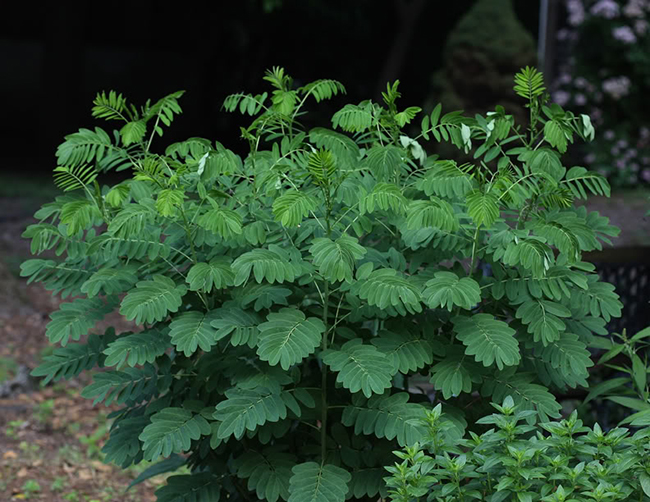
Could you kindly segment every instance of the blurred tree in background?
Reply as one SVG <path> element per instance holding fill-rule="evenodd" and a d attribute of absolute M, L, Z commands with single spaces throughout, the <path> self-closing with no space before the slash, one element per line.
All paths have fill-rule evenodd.
<path fill-rule="evenodd" d="M 607 176 L 613 186 L 633 186 L 639 183 L 650 184 L 650 109 L 647 105 L 647 96 L 650 90 L 650 0 L 565 0 L 566 24 L 557 34 L 564 56 L 560 62 L 559 74 L 554 86 L 553 99 L 559 104 L 589 115 L 600 133 L 597 141 L 581 146 L 577 153 L 576 161 Z"/>
<path fill-rule="evenodd" d="M 434 97 L 429 101 L 442 102 L 447 109 L 463 109 L 469 117 L 484 110 L 494 110 L 496 105 L 501 105 L 514 115 L 518 123 L 526 123 L 528 114 L 517 99 L 512 89 L 511 76 L 522 67 L 536 64 L 536 51 L 534 38 L 522 24 L 515 13 L 512 0 L 478 0 L 468 12 L 463 16 L 450 33 L 444 49 L 444 68 L 435 74 L 433 81 Z"/>

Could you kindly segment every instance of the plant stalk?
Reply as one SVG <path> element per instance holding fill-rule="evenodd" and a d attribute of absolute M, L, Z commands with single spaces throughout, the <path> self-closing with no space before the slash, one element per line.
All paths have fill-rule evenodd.
<path fill-rule="evenodd" d="M 327 401 L 327 368 L 324 362 L 322 362 L 321 375 L 321 426 L 320 430 L 321 442 L 321 452 L 322 462 L 325 463 L 327 450 L 327 416 L 328 412 Z M 324 293 L 323 316 L 323 322 L 326 328 L 323 334 L 321 348 L 323 353 L 328 347 L 328 333 L 327 329 L 329 296 L 329 282 L 325 281 Z"/>

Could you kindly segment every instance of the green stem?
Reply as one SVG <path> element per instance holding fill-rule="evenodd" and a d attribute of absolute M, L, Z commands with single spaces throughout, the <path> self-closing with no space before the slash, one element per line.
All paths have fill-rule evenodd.
<path fill-rule="evenodd" d="M 468 276 L 471 276 L 473 273 L 476 256 L 476 251 L 479 235 L 480 229 L 480 225 L 478 225 L 474 234 L 473 240 L 472 251 L 471 260 L 469 269 Z"/>
<path fill-rule="evenodd" d="M 324 362 L 322 362 L 321 377 L 321 406 L 322 410 L 321 415 L 321 454 L 322 462 L 324 463 L 326 459 L 327 441 L 327 416 L 328 412 L 327 401 L 327 368 Z M 326 328 L 323 334 L 321 348 L 323 353 L 328 347 L 328 338 L 327 325 L 328 315 L 329 293 L 329 282 L 325 280 L 323 311 L 323 322 Z"/>
<path fill-rule="evenodd" d="M 324 362 L 322 362 L 321 375 L 321 432 L 321 459 L 323 464 L 325 463 L 327 451 L 327 416 L 328 412 L 327 401 L 327 368 Z M 324 278 L 323 307 L 323 321 L 325 328 L 322 337 L 322 342 L 321 347 L 323 353 L 328 349 L 328 313 L 330 289 L 329 281 Z M 332 207 L 330 202 L 329 193 L 325 193 L 326 203 L 326 227 L 327 237 L 331 238 L 331 228 L 330 219 Z"/>

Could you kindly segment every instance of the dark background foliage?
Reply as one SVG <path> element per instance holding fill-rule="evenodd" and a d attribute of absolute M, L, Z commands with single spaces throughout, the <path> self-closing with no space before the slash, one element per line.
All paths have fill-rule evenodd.
<path fill-rule="evenodd" d="M 152 0 L 129 2 L 123 0 L 109 3 L 89 2 L 77 5 L 49 2 L 40 7 L 26 1 L 12 4 L 13 13 L 0 17 L 0 93 L 3 97 L 3 119 L 0 132 L 5 169 L 31 169 L 49 172 L 54 166 L 54 152 L 64 135 L 91 124 L 88 105 L 99 90 L 117 89 L 137 104 L 150 97 L 154 99 L 181 88 L 188 91 L 181 101 L 185 113 L 170 131 L 168 141 L 194 136 L 217 139 L 236 150 L 239 136 L 237 118 L 220 111 L 223 98 L 234 91 L 257 92 L 264 71 L 275 65 L 284 66 L 299 84 L 319 78 L 335 78 L 347 85 L 349 103 L 378 96 L 388 80 L 400 79 L 405 105 L 420 105 L 440 94 L 432 83 L 434 73 L 444 68 L 443 48 L 448 35 L 460 18 L 476 3 L 472 0 L 445 2 L 434 0 L 246 0 L 227 2 L 161 4 Z M 538 32 L 539 0 L 513 0 L 517 16 L 534 38 Z M 341 100 L 319 107 L 327 117 L 341 104 Z"/>

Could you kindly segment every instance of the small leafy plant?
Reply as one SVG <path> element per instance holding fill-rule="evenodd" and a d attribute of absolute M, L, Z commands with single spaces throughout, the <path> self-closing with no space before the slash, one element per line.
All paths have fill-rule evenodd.
<path fill-rule="evenodd" d="M 650 327 L 648 327 L 629 337 L 624 329 L 622 334 L 613 333 L 610 339 L 601 339 L 602 348 L 607 349 L 598 361 L 598 365 L 604 365 L 615 372 L 611 378 L 605 378 L 600 382 L 590 387 L 590 391 L 585 400 L 585 404 L 593 400 L 604 398 L 619 406 L 636 411 L 624 419 L 620 424 L 630 424 L 634 426 L 650 426 L 650 366 L 647 349 L 649 345 L 647 340 L 650 336 Z"/>
<path fill-rule="evenodd" d="M 521 410 L 508 395 L 501 405 L 492 403 L 498 412 L 479 419 L 476 424 L 492 426 L 483 434 L 470 433 L 470 438 L 459 440 L 445 432 L 454 426 L 443 419 L 440 404 L 426 416 L 429 435 L 425 442 L 394 453 L 404 461 L 386 469 L 393 475 L 387 479 L 392 500 L 406 502 L 425 497 L 429 501 L 450 501 L 473 500 L 502 501 L 506 500 L 558 502 L 583 501 L 647 500 L 650 496 L 650 428 L 645 428 L 633 434 L 625 428 L 615 428 L 604 432 L 597 423 L 592 429 L 584 426 L 574 411 L 568 419 L 557 422 L 533 423 L 538 414 L 535 410 Z"/>
<path fill-rule="evenodd" d="M 418 380 L 428 379 L 459 439 L 464 431 L 467 408 L 473 413 L 506 396 L 544 418 L 559 416 L 560 406 L 549 389 L 585 385 L 591 361 L 588 349 L 611 317 L 620 315 L 621 305 L 611 285 L 599 281 L 593 266 L 581 260 L 581 252 L 598 248 L 618 231 L 597 213 L 573 207 L 573 198 L 610 194 L 605 179 L 580 167 L 564 168 L 560 159 L 569 142 L 594 135 L 589 121 L 548 103 L 541 73 L 528 67 L 516 76 L 516 90 L 530 108 L 530 124 L 522 129 L 503 108 L 470 119 L 455 111 L 442 115 L 440 104 L 416 126 L 419 107 L 398 108 L 398 81 L 388 85 L 382 103 L 347 104 L 332 116 L 332 127 L 303 128 L 307 104 L 344 94 L 343 84 L 322 79 L 296 89 L 285 71 L 277 67 L 265 75 L 271 94 L 235 94 L 225 99 L 224 109 L 253 117 L 241 133 L 250 150 L 243 158 L 217 142 L 196 138 L 154 150 L 164 131 L 180 112 L 180 92 L 137 108 L 116 92 L 98 94 L 92 116 L 120 124 L 112 134 L 98 127 L 68 135 L 57 151 L 56 182 L 66 193 L 37 212 L 38 223 L 26 229 L 34 254 L 52 250 L 64 260 L 34 259 L 23 263 L 22 275 L 71 300 L 51 315 L 46 334 L 52 343 L 61 344 L 34 373 L 47 381 L 74 377 L 87 368 L 102 367 L 82 394 L 96 403 L 119 404 L 104 451 L 107 460 L 125 468 L 143 461 L 163 460 L 147 471 L 154 475 L 188 466 L 192 473 L 174 476 L 157 493 L 159 502 L 234 499 L 342 502 L 345 498 L 374 499 L 387 493 L 383 478 L 394 449 L 423 439 L 427 430 L 419 422 L 430 408 L 430 398 L 415 387 Z M 424 143 L 431 140 L 448 142 L 474 155 L 477 163 L 461 165 L 426 154 Z M 132 332 L 87 335 L 97 321 L 116 309 L 139 327 Z M 101 187 L 98 175 L 110 170 L 125 173 L 123 182 Z"/>

